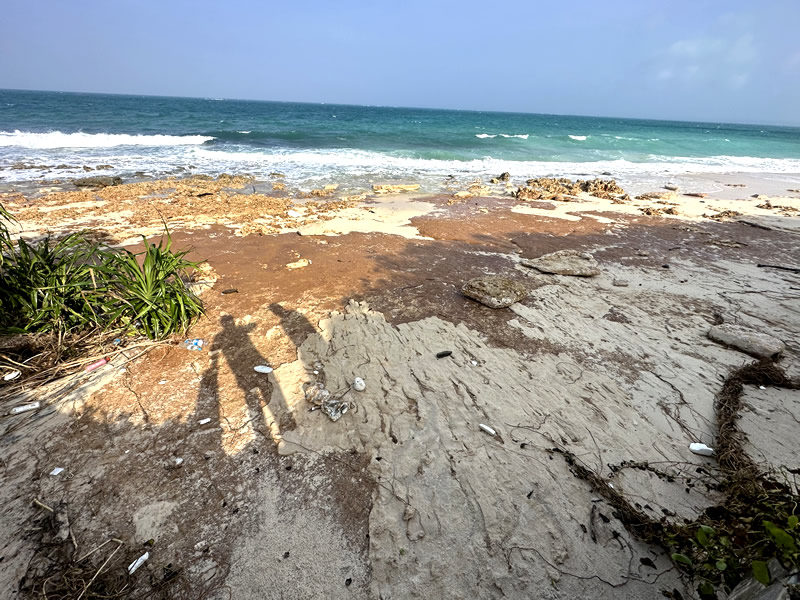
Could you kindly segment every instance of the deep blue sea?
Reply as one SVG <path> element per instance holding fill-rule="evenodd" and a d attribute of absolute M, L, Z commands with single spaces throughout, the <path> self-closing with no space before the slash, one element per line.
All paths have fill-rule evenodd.
<path fill-rule="evenodd" d="M 335 182 L 357 189 L 375 181 L 417 181 L 429 188 L 445 176 L 474 177 L 510 172 L 514 177 L 598 175 L 609 172 L 622 181 L 659 180 L 688 173 L 741 172 L 800 173 L 800 128 L 756 125 L 639 120 L 531 114 L 232 100 L 0 90 L 0 182 L 46 181 L 85 175 L 82 166 L 113 165 L 109 173 L 125 177 L 160 176 L 193 173 L 245 173 L 266 178 L 270 172 L 282 172 L 292 184 L 305 188 Z M 48 165 L 49 169 L 18 169 L 19 164 Z"/>

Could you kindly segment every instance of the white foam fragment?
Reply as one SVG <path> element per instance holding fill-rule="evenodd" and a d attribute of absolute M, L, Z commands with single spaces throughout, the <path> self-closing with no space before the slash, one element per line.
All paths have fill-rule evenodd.
<path fill-rule="evenodd" d="M 704 444 L 700 443 L 692 443 L 689 445 L 689 449 L 692 453 L 703 456 L 714 456 L 714 450 Z"/>

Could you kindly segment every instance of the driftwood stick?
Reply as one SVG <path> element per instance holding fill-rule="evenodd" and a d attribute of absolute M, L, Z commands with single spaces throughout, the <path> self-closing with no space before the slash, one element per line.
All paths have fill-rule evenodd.
<path fill-rule="evenodd" d="M 787 271 L 796 273 L 800 273 L 800 268 L 782 266 L 765 264 L 757 264 L 757 267 L 762 268 L 769 268 Z"/>

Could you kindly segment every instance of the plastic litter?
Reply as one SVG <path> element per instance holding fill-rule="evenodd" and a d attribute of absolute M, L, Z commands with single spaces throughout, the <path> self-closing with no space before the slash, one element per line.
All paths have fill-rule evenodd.
<path fill-rule="evenodd" d="M 348 411 L 350 407 L 349 403 L 341 400 L 342 396 L 349 391 L 350 387 L 343 393 L 335 395 L 331 394 L 330 390 L 326 389 L 325 384 L 321 382 L 303 384 L 303 388 L 305 399 L 314 406 L 310 410 L 320 409 L 326 413 L 333 422 L 337 421 Z"/>
<path fill-rule="evenodd" d="M 149 552 L 145 552 L 145 553 L 129 565 L 128 570 L 129 574 L 133 574 L 145 561 L 149 559 Z"/>
<path fill-rule="evenodd" d="M 204 344 L 204 340 L 199 338 L 190 340 L 188 339 L 184 341 L 183 345 L 186 350 L 195 351 L 201 351 Z"/>
<path fill-rule="evenodd" d="M 167 380 L 165 379 L 163 379 L 158 382 L 159 385 L 165 385 L 167 382 Z"/>
<path fill-rule="evenodd" d="M 689 449 L 692 453 L 703 456 L 714 456 L 714 450 L 704 444 L 700 443 L 692 443 L 689 445 Z"/>
<path fill-rule="evenodd" d="M 52 476 L 56 476 L 63 472 L 64 470 L 64 468 L 59 467 L 55 467 L 49 474 Z"/>
<path fill-rule="evenodd" d="M 203 425 L 204 425 L 210 422 L 212 420 L 209 418 L 205 418 L 198 421 L 198 424 Z"/>
<path fill-rule="evenodd" d="M 40 402 L 36 401 L 31 403 L 15 407 L 10 410 L 9 414 L 13 415 L 31 411 L 40 408 Z"/>
<path fill-rule="evenodd" d="M 183 464 L 184 460 L 184 459 L 180 457 L 176 457 L 174 460 L 176 466 L 180 466 Z"/>
<path fill-rule="evenodd" d="M 108 363 L 109 362 L 107 358 L 102 358 L 94 363 L 90 364 L 85 369 L 86 372 L 90 372 Z"/>
<path fill-rule="evenodd" d="M 761 385 L 759 387 L 760 390 L 766 390 L 767 388 L 765 386 Z"/>
<path fill-rule="evenodd" d="M 365 381 L 361 378 L 357 376 L 354 380 L 352 385 L 353 389 L 360 392 L 365 390 L 366 389 L 366 385 Z"/>
<path fill-rule="evenodd" d="M 265 374 L 271 373 L 273 370 L 273 368 L 267 365 L 258 365 L 254 367 L 254 371 Z"/>
<path fill-rule="evenodd" d="M 479 424 L 479 428 L 488 434 L 492 436 L 496 436 L 496 431 L 492 428 L 487 425 L 483 424 Z"/>
<path fill-rule="evenodd" d="M 17 378 L 21 375 L 21 371 L 18 370 L 14 370 L 3 376 L 4 381 L 9 381 L 13 380 Z"/>
<path fill-rule="evenodd" d="M 449 351 L 444 351 L 436 353 L 436 358 L 439 359 L 447 357 L 452 355 L 452 351 L 447 350 Z"/>
<path fill-rule="evenodd" d="M 287 216 L 295 218 L 303 216 L 301 215 L 303 214 L 298 211 L 294 210 L 290 210 L 288 211 L 287 212 Z"/>

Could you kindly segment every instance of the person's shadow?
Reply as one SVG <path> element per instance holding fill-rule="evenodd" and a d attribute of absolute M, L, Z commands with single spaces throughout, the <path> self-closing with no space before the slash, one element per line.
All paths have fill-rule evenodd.
<path fill-rule="evenodd" d="M 211 363 L 203 374 L 200 383 L 196 408 L 198 419 L 211 418 L 214 426 L 222 426 L 224 430 L 230 426 L 241 430 L 250 422 L 256 435 L 267 439 L 274 439 L 279 430 L 275 419 L 268 420 L 265 410 L 271 399 L 272 385 L 268 375 L 254 371 L 256 365 L 268 365 L 268 363 L 251 341 L 250 334 L 255 328 L 255 324 L 237 325 L 233 316 L 225 315 L 219 320 L 223 328 L 214 338 L 208 350 L 211 355 Z M 223 357 L 244 395 L 248 413 L 246 423 L 237 424 L 229 420 L 225 413 L 226 404 L 221 396 L 219 372 Z"/>

